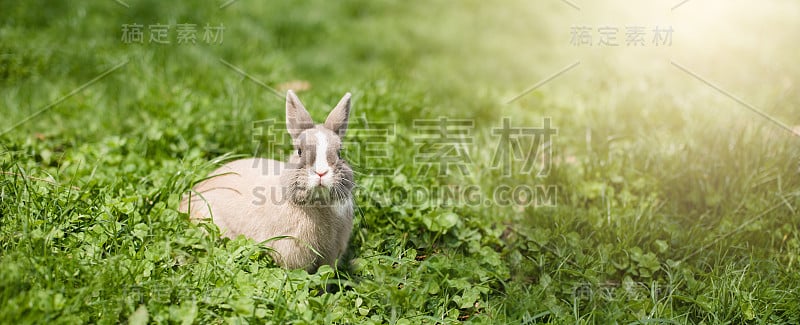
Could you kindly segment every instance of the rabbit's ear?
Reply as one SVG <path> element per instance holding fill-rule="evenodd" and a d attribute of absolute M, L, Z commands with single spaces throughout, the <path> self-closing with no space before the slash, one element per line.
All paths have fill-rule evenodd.
<path fill-rule="evenodd" d="M 312 118 L 298 98 L 292 90 L 288 90 L 286 101 L 286 124 L 288 131 L 293 138 L 297 138 L 303 131 L 315 127 Z"/>
<path fill-rule="evenodd" d="M 324 124 L 325 127 L 337 134 L 341 137 L 343 137 L 346 131 L 348 123 L 350 108 L 350 102 L 351 95 L 348 91 L 335 107 L 328 116 Z"/>

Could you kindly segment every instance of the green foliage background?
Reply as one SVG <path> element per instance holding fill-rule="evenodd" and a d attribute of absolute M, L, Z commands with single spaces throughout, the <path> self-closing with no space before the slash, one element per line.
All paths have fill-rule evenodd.
<path fill-rule="evenodd" d="M 800 323 L 800 213 L 800 140 L 670 66 L 665 56 L 687 63 L 743 93 L 770 114 L 792 125 L 797 124 L 798 46 L 771 53 L 768 45 L 719 57 L 673 50 L 641 49 L 634 53 L 640 64 L 622 69 L 610 62 L 623 54 L 603 49 L 578 56 L 580 68 L 508 105 L 505 100 L 570 63 L 569 23 L 582 20 L 565 3 L 406 1 L 236 1 L 220 9 L 222 3 L 175 1 L 30 1 L 0 1 L 0 101 L 0 321 L 7 323 L 458 323 L 604 323 L 615 322 L 702 323 Z M 253 121 L 283 117 L 283 99 L 227 66 L 225 61 L 272 88 L 299 79 L 312 87 L 299 95 L 318 121 L 345 91 L 354 93 L 354 126 L 376 121 L 396 123 L 395 135 L 388 139 L 388 156 L 358 170 L 358 214 L 351 249 L 352 265 L 312 273 L 275 268 L 264 245 L 243 239 L 219 239 L 213 224 L 194 225 L 176 210 L 181 194 L 223 160 L 254 154 Z M 412 120 L 444 117 L 475 120 L 467 176 L 456 172 L 445 178 L 419 173 Z M 509 116 L 516 126 L 539 126 L 547 116 L 558 129 L 550 173 L 545 177 L 515 173 L 511 178 L 490 167 L 497 140 L 491 131 Z M 557 186 L 556 206 L 482 204 L 468 205 L 433 199 L 422 204 L 385 195 L 395 188 L 450 186 L 477 186 L 488 199 L 499 186 Z M 174 27 L 181 23 L 225 25 L 223 44 L 176 44 Z M 170 24 L 171 45 L 145 43 L 129 45 L 121 41 L 122 24 Z M 59 99 L 119 63 L 122 67 L 64 100 Z M 775 1 L 787 14 L 798 14 L 797 4 Z M 763 36 L 778 45 L 792 33 Z M 372 167 L 395 171 L 387 178 L 372 174 Z M 280 158 L 286 145 L 260 155 Z M 749 71 L 731 63 L 735 58 L 751 63 Z M 368 140 L 354 132 L 351 147 Z M 654 52 L 659 66 L 643 58 Z"/>

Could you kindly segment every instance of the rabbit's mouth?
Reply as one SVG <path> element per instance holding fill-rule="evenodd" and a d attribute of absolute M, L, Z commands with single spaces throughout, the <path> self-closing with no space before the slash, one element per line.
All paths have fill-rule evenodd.
<path fill-rule="evenodd" d="M 299 205 L 308 206 L 325 206 L 333 204 L 335 201 L 333 193 L 330 187 L 321 186 L 320 184 L 316 186 L 310 187 L 303 191 L 305 193 L 297 193 L 301 196 L 296 198 L 295 203 Z"/>

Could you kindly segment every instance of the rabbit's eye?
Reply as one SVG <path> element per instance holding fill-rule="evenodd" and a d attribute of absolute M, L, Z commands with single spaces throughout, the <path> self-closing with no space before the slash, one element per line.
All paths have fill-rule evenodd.
<path fill-rule="evenodd" d="M 301 149 L 297 149 L 297 153 L 300 157 L 302 154 L 302 150 Z"/>

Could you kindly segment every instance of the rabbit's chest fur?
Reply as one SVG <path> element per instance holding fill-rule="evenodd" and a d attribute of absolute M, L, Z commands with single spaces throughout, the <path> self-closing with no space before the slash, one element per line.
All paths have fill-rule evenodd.
<path fill-rule="evenodd" d="M 278 236 L 287 236 L 291 238 L 277 240 L 270 245 L 280 253 L 281 264 L 291 268 L 305 268 L 311 271 L 324 264 L 332 264 L 334 260 L 343 254 L 352 228 L 352 201 L 344 201 L 329 207 L 313 208 L 306 208 L 289 205 L 285 207 L 285 213 L 294 217 L 283 219 L 258 233 L 264 234 L 272 233 L 276 236 L 264 238 L 264 240 Z"/>
<path fill-rule="evenodd" d="M 195 189 L 202 198 L 191 197 L 191 217 L 198 219 L 211 217 L 214 223 L 219 226 L 224 236 L 232 238 L 242 235 L 260 242 L 282 236 L 288 237 L 271 240 L 266 244 L 277 251 L 274 256 L 279 264 L 289 268 L 304 268 L 311 271 L 324 264 L 331 264 L 344 253 L 352 230 L 353 204 L 350 197 L 335 201 L 325 206 L 300 206 L 292 203 L 288 198 L 289 194 L 281 184 L 280 171 L 288 167 L 284 163 L 266 159 L 242 159 L 227 164 L 211 174 L 217 175 L 198 185 Z M 181 207 L 188 212 L 188 207 Z"/>

